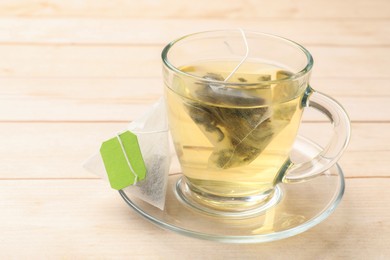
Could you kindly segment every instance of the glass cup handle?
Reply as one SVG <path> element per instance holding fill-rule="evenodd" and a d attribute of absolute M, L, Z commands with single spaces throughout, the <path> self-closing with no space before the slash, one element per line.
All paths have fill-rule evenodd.
<path fill-rule="evenodd" d="M 313 90 L 311 87 L 308 87 L 302 102 L 303 106 L 315 108 L 326 115 L 333 125 L 333 135 L 328 145 L 313 159 L 307 162 L 296 164 L 292 163 L 289 167 L 285 176 L 284 177 L 283 182 L 289 183 L 294 182 L 301 182 L 316 176 L 331 168 L 339 159 L 346 148 L 348 144 L 350 137 L 351 126 L 349 117 L 341 105 L 335 100 L 328 96 Z"/>

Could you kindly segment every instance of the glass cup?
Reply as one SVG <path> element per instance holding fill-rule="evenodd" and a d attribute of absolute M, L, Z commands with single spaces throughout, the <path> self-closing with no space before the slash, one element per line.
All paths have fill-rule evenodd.
<path fill-rule="evenodd" d="M 169 125 L 175 148 L 182 170 L 183 176 L 176 185 L 176 194 L 184 203 L 206 213 L 223 216 L 239 216 L 252 215 L 272 206 L 282 198 L 282 191 L 277 184 L 306 181 L 324 172 L 335 164 L 345 149 L 350 137 L 350 120 L 341 105 L 331 98 L 314 90 L 309 85 L 310 74 L 313 64 L 313 58 L 305 48 L 294 42 L 277 36 L 255 32 L 246 32 L 238 30 L 225 30 L 196 33 L 177 39 L 166 46 L 162 52 L 164 88 L 168 114 Z M 300 164 L 293 163 L 289 156 L 296 138 L 304 107 L 313 107 L 328 116 L 334 127 L 333 135 L 325 149 L 310 161 Z"/>

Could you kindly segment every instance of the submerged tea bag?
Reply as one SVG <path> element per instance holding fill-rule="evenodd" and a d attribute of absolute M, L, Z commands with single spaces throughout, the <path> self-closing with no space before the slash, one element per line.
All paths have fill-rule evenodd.
<path fill-rule="evenodd" d="M 292 81 L 281 82 L 274 84 L 268 84 L 267 81 L 278 80 L 291 76 L 290 72 L 281 70 L 274 75 L 264 74 L 257 74 L 257 80 L 249 79 L 255 87 L 249 87 L 245 85 L 226 84 L 248 57 L 249 53 L 249 47 L 244 32 L 240 29 L 246 48 L 246 54 L 242 60 L 226 78 L 215 72 L 208 72 L 203 77 L 208 82 L 198 86 L 192 94 L 194 99 L 185 103 L 186 111 L 214 147 L 209 159 L 209 167 L 215 167 L 225 169 L 246 165 L 254 161 L 270 143 L 276 135 L 287 126 L 296 109 L 295 104 L 283 104 L 287 99 L 295 96 L 298 91 L 297 83 Z M 237 81 L 243 83 L 248 83 L 248 79 L 239 75 Z M 260 84 L 262 84 L 262 95 L 258 92 Z M 275 105 L 268 105 L 276 101 L 282 103 Z"/>
<path fill-rule="evenodd" d="M 209 166 L 226 169 L 243 165 L 248 164 L 255 159 L 272 139 L 273 134 L 275 133 L 274 124 L 270 124 L 270 119 L 272 112 L 269 107 L 257 107 L 249 109 L 239 107 L 256 105 L 258 106 L 266 102 L 263 98 L 238 89 L 227 88 L 223 89 L 214 89 L 208 84 L 197 90 L 196 96 L 198 100 L 206 102 L 189 102 L 185 104 L 187 112 L 212 144 L 215 146 L 209 160 Z M 217 105 L 208 104 L 213 97 L 223 102 L 223 106 L 218 106 L 218 102 L 212 102 Z M 222 75 L 215 78 L 220 80 Z M 207 77 L 211 77 L 210 73 Z"/>
<path fill-rule="evenodd" d="M 112 184 L 112 178 L 119 178 L 119 182 L 115 186 L 161 209 L 164 209 L 165 196 L 168 180 L 168 175 L 170 164 L 170 150 L 167 117 L 166 116 L 164 100 L 160 99 L 144 116 L 130 123 L 126 130 L 102 144 L 101 151 L 90 158 L 84 165 L 85 168 L 98 175 L 108 180 Z M 134 175 L 138 175 L 137 171 L 142 173 L 142 164 L 144 164 L 146 169 L 145 176 L 140 176 L 143 178 L 134 178 Z M 115 156 L 123 147 L 124 152 L 119 155 Z M 130 137 L 130 133 L 136 136 L 136 141 Z M 137 152 L 136 143 L 139 147 L 140 155 Z M 123 174 L 121 176 L 115 175 L 117 173 Z M 106 171 L 112 171 L 108 175 Z M 138 163 L 137 169 L 134 168 Z M 108 145 L 108 148 L 103 147 Z"/>
<path fill-rule="evenodd" d="M 225 169 L 246 165 L 250 163 L 260 155 L 278 133 L 282 131 L 289 123 L 292 116 L 295 112 L 297 107 L 294 103 L 290 104 L 286 102 L 271 106 L 267 104 L 265 99 L 253 92 L 252 96 L 250 91 L 237 88 L 216 88 L 216 84 L 206 84 L 197 90 L 194 95 L 198 101 L 185 102 L 186 111 L 192 119 L 198 126 L 214 147 L 213 151 L 209 158 L 209 166 Z M 277 100 L 285 100 L 290 97 L 294 97 L 298 90 L 298 83 L 289 81 L 279 83 L 272 88 L 268 85 L 270 98 Z M 289 72 L 285 71 L 279 71 L 276 76 L 278 79 L 289 76 Z M 210 73 L 204 76 L 209 79 L 213 76 L 215 80 L 221 81 L 222 76 Z M 267 76 L 263 75 L 262 78 L 271 79 L 271 76 Z"/>

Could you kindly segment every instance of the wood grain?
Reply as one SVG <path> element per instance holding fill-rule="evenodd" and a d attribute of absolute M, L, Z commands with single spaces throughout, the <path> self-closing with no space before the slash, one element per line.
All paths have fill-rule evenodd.
<path fill-rule="evenodd" d="M 101 259 L 123 258 L 145 259 L 225 259 L 390 259 L 390 172 L 390 104 L 390 0 L 305 0 L 295 1 L 287 0 L 193 1 L 155 0 L 140 1 L 126 0 L 99 1 L 85 0 L 2 0 L 0 6 L 0 259 Z M 251 245 L 231 245 L 192 239 L 163 230 L 146 221 L 127 207 L 116 192 L 109 188 L 108 184 L 82 168 L 83 161 L 97 151 L 101 142 L 126 126 L 162 95 L 161 65 L 160 56 L 161 50 L 169 41 L 186 34 L 204 30 L 240 28 L 277 34 L 297 41 L 309 49 L 315 60 L 311 84 L 317 90 L 335 97 L 348 111 L 352 120 L 352 135 L 350 144 L 339 162 L 346 176 L 346 190 L 342 203 L 327 220 L 303 234 L 271 243 Z M 299 133 L 325 145 L 333 131 L 324 116 L 307 111 Z"/>
<path fill-rule="evenodd" d="M 33 256 L 37 258 L 148 258 L 163 258 L 174 255 L 178 258 L 187 259 L 255 259 L 261 255 L 262 259 L 282 259 L 299 256 L 299 258 L 310 259 L 321 257 L 328 259 L 351 258 L 360 260 L 362 255 L 375 259 L 385 258 L 390 255 L 389 243 L 390 221 L 390 189 L 389 191 L 390 179 L 347 179 L 347 188 L 344 199 L 336 210 L 329 218 L 312 229 L 297 236 L 270 243 L 249 245 L 237 245 L 217 243 L 189 238 L 156 227 L 129 209 L 116 192 L 109 189 L 101 180 L 14 180 L 0 181 L 1 212 L 0 217 L 0 251 L 3 258 L 29 258 Z M 372 230 L 380 230 L 383 235 L 372 234 Z M 302 243 L 306 244 L 302 251 Z M 290 248 L 282 251 L 281 248 Z"/>
<path fill-rule="evenodd" d="M 244 20 L 218 19 L 126 19 L 106 19 L 86 18 L 82 19 L 74 18 L 19 18 L 17 19 L 0 17 L 0 45 L 10 44 L 15 45 L 67 45 L 112 45 L 116 46 L 127 45 L 164 45 L 173 40 L 187 34 L 201 31 L 242 28 L 246 30 L 250 30 L 271 33 L 289 38 L 303 45 L 336 46 L 390 46 L 390 20 L 334 19 L 313 19 L 309 20 L 285 18 L 275 19 L 269 18 Z"/>
<path fill-rule="evenodd" d="M 389 11 L 390 7 L 388 0 L 377 0 L 373 1 L 361 0 L 347 0 L 343 1 L 331 0 L 320 0 L 316 1 L 302 0 L 298 2 L 285 0 L 281 0 L 273 2 L 252 0 L 234 1 L 227 2 L 222 0 L 211 1 L 201 0 L 192 3 L 185 1 L 180 2 L 172 0 L 136 1 L 129 0 L 99 1 L 88 0 L 81 2 L 77 0 L 60 1 L 50 0 L 3 0 L 0 5 L 0 15 L 5 16 L 40 17 L 83 17 L 116 18 L 121 17 L 146 18 L 214 18 L 247 19 L 261 17 L 284 18 L 282 17 L 303 18 L 360 18 L 381 19 L 390 17 Z"/>
<path fill-rule="evenodd" d="M 157 96 L 162 95 L 163 91 L 162 77 L 128 78 L 63 78 L 59 79 L 55 78 L 14 78 L 0 77 L 0 97 L 4 99 L 11 98 L 18 98 L 22 99 L 35 98 L 42 98 L 53 99 L 58 98 L 69 99 L 73 98 L 78 99 L 119 99 L 122 97 L 134 97 L 134 99 L 145 99 L 148 95 Z M 390 78 L 358 78 L 342 77 L 338 78 L 318 77 L 312 77 L 311 82 L 312 87 L 331 96 L 356 98 L 363 98 L 390 97 L 390 90 L 386 86 L 390 85 Z"/>
<path fill-rule="evenodd" d="M 163 46 L 73 46 L 69 45 L 63 46 L 32 46 L 2 45 L 0 49 L 0 77 L 31 77 L 35 78 L 48 77 L 87 77 L 91 78 L 110 77 L 152 77 L 161 76 L 161 61 L 160 56 Z M 314 57 L 315 63 L 312 76 L 319 77 L 338 77 L 361 78 L 388 78 L 390 74 L 390 68 L 386 65 L 390 57 L 390 53 L 386 47 L 330 47 L 306 46 Z"/>
<path fill-rule="evenodd" d="M 82 168 L 83 163 L 92 155 L 98 152 L 102 142 L 110 138 L 120 131 L 126 128 L 127 123 L 88 123 L 84 122 L 66 123 L 0 123 L 0 157 L 3 161 L 0 165 L 0 179 L 38 179 L 47 178 L 51 179 L 76 178 L 98 178 Z M 370 178 L 376 176 L 389 177 L 390 160 L 386 159 L 390 157 L 390 149 L 387 142 L 382 141 L 388 139 L 390 134 L 390 123 L 358 123 L 352 125 L 353 130 L 350 144 L 340 163 L 347 177 L 366 177 Z M 325 123 L 305 123 L 301 126 L 300 134 L 313 140 L 322 145 L 326 145 L 332 133 L 330 125 Z M 375 168 L 370 167 L 375 164 Z"/>
<path fill-rule="evenodd" d="M 122 121 L 127 122 L 138 118 L 150 105 L 158 100 L 163 94 L 163 86 L 161 77 L 154 78 L 65 78 L 60 80 L 56 78 L 40 78 L 36 79 L 24 78 L 0 78 L 0 121 L 102 121 Z M 317 90 L 325 93 L 333 97 L 343 104 L 353 121 L 377 122 L 381 120 L 390 121 L 390 88 L 383 87 L 390 84 L 390 79 L 362 78 L 331 78 L 313 77 L 312 86 Z M 311 121 L 327 121 L 325 117 L 311 111 L 307 111 L 304 120 Z"/>
<path fill-rule="evenodd" d="M 12 98 L 0 99 L 0 121 L 10 122 L 21 121 L 34 121 L 38 122 L 47 121 L 53 122 L 58 121 L 83 121 L 88 122 L 105 121 L 110 122 L 114 121 L 124 122 L 128 122 L 140 117 L 149 107 L 161 97 L 161 94 L 158 93 L 147 96 L 134 96 L 130 94 L 116 98 L 87 98 L 83 99 L 71 98 L 68 99 L 60 97 L 49 99 L 42 97 Z M 369 122 L 390 121 L 389 107 L 390 97 L 384 97 L 372 98 L 340 97 L 335 96 L 336 100 L 343 104 L 351 119 L 358 122 L 364 121 Z M 305 111 L 304 121 L 315 121 L 324 122 L 328 119 L 312 109 Z M 126 92 L 133 92 L 130 90 Z"/>

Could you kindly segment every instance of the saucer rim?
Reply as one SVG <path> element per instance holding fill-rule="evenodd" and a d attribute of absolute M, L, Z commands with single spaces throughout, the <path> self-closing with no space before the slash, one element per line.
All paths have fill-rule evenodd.
<path fill-rule="evenodd" d="M 324 208 L 321 209 L 322 212 L 308 221 L 291 228 L 273 233 L 241 236 L 235 235 L 234 236 L 210 234 L 191 230 L 183 228 L 167 223 L 152 216 L 145 212 L 132 201 L 122 189 L 118 191 L 123 200 L 137 213 L 147 220 L 161 228 L 163 228 L 186 236 L 205 240 L 216 241 L 227 243 L 241 243 L 245 244 L 252 243 L 261 243 L 274 241 L 294 236 L 309 230 L 323 221 L 332 214 L 341 201 L 345 191 L 345 181 L 343 171 L 338 163 L 337 163 L 327 170 L 338 174 L 339 180 L 338 184 L 339 188 L 335 190 L 332 197 Z M 319 145 L 304 137 L 298 136 L 297 138 L 319 150 L 323 149 Z M 174 175 L 169 175 L 169 177 L 177 176 L 179 174 L 172 174 Z"/>

